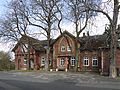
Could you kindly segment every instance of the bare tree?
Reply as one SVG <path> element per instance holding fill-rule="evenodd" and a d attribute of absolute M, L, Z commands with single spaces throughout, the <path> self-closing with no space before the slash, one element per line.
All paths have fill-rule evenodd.
<path fill-rule="evenodd" d="M 27 50 L 29 50 L 28 46 L 27 48 L 25 44 L 25 43 L 21 41 L 22 42 L 19 41 L 22 36 L 24 36 L 28 35 L 28 28 L 27 30 L 28 26 L 28 23 L 23 13 L 24 9 L 24 7 L 22 7 L 19 0 L 14 0 L 12 1 L 8 4 L 9 11 L 1 22 L 1 26 L 0 28 L 1 28 L 0 32 L 0 36 L 4 42 L 5 41 L 7 42 L 5 43 L 10 42 L 18 42 L 18 40 L 20 44 L 21 43 L 21 47 L 23 50 L 23 54 L 26 55 L 23 46 L 26 47 Z M 29 55 L 26 56 L 28 56 L 27 60 L 28 58 L 28 64 L 29 62 Z"/>
<path fill-rule="evenodd" d="M 96 3 L 92 2 L 92 0 L 88 1 L 89 0 L 85 0 L 85 2 L 82 0 L 65 0 L 68 6 L 68 8 L 70 12 L 67 13 L 68 14 L 69 13 L 69 16 L 67 16 L 68 18 L 67 19 L 73 23 L 74 23 L 76 35 L 76 45 L 75 43 L 76 47 L 75 45 L 76 49 L 76 64 L 75 71 L 77 71 L 78 63 L 79 57 L 78 59 L 79 47 L 79 42 L 78 44 L 79 40 L 79 37 L 81 33 L 82 32 L 83 32 L 87 25 L 89 19 L 93 16 L 94 16 L 93 12 L 88 10 L 86 10 L 86 5 L 88 5 L 92 6 L 90 5 L 94 6 L 92 5 Z M 85 13 L 84 11 L 85 9 Z"/>
<path fill-rule="evenodd" d="M 46 52 L 47 58 L 45 62 L 45 69 L 46 71 L 49 70 L 49 63 L 48 65 L 50 51 L 51 49 L 50 45 L 51 41 L 51 34 L 53 30 L 56 30 L 56 25 L 58 22 L 58 26 L 59 26 L 62 19 L 61 18 L 61 14 L 60 10 L 61 11 L 60 9 L 62 8 L 61 4 L 61 0 L 31 0 L 31 8 L 29 10 L 31 11 L 26 11 L 31 13 L 27 14 L 29 13 L 24 13 L 25 18 L 26 18 L 29 23 L 29 25 L 35 26 L 39 28 L 40 28 L 39 32 L 46 36 L 47 40 L 47 45 Z M 22 2 L 21 3 L 24 5 Z"/>
<path fill-rule="evenodd" d="M 31 26 L 35 26 L 39 28 L 39 32 L 38 33 L 45 35 L 47 39 L 47 46 L 43 48 L 46 48 L 47 56 L 46 62 L 45 63 L 45 67 L 47 71 L 49 68 L 49 61 L 48 63 L 50 51 L 51 47 L 50 48 L 51 39 L 51 35 L 53 30 L 56 30 L 57 24 L 59 29 L 60 29 L 60 24 L 62 20 L 62 16 L 61 9 L 62 7 L 61 0 L 30 0 L 32 1 L 26 0 L 12 0 L 9 5 L 10 11 L 6 17 L 3 21 L 1 27 L 0 35 L 4 38 L 4 39 L 9 40 L 19 41 L 19 38 L 23 36 L 29 35 L 28 28 L 31 24 Z M 22 44 L 25 46 L 23 42 L 19 42 Z M 27 46 L 26 48 L 29 50 L 29 49 Z M 29 54 L 28 57 L 29 59 Z M 29 64 L 28 66 L 30 66 Z"/>
<path fill-rule="evenodd" d="M 18 41 L 19 38 L 23 35 L 27 35 L 28 33 L 28 28 L 27 30 L 28 26 L 28 23 L 25 17 L 24 18 L 24 14 L 22 13 L 24 6 L 23 8 L 20 4 L 20 1 L 14 0 L 12 1 L 8 4 L 9 12 L 7 12 L 5 17 L 3 19 L 1 23 L 1 28 L 0 32 L 1 38 L 3 35 L 3 38 L 8 38 L 6 39 L 11 40 Z"/>
<path fill-rule="evenodd" d="M 113 78 L 117 76 L 116 65 L 116 57 L 117 43 L 118 38 L 117 35 L 117 30 L 118 18 L 120 7 L 120 5 L 119 0 L 112 0 L 114 1 L 109 0 L 108 1 L 101 3 L 104 4 L 105 7 L 104 8 L 100 7 L 99 8 L 96 4 L 96 6 L 94 6 L 98 8 L 93 8 L 92 6 L 85 6 L 87 7 L 86 10 L 94 11 L 97 12 L 101 13 L 106 16 L 106 17 L 109 21 L 110 27 L 109 31 L 111 33 L 109 34 L 111 38 L 110 47 L 110 57 L 111 55 L 110 60 L 111 58 L 110 63 L 110 76 L 114 77 Z M 112 9 L 112 13 L 113 12 L 111 17 L 111 14 L 110 14 L 105 10 L 104 9 L 109 6 L 105 5 L 106 4 L 108 4 L 111 3 L 111 8 L 106 8 L 108 9 Z"/>

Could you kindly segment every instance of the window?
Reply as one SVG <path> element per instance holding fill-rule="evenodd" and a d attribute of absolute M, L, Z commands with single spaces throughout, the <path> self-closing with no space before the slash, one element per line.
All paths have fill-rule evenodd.
<path fill-rule="evenodd" d="M 89 59 L 86 55 L 83 59 L 83 66 L 89 66 Z"/>
<path fill-rule="evenodd" d="M 75 57 L 71 57 L 71 66 L 75 66 Z"/>
<path fill-rule="evenodd" d="M 92 66 L 98 66 L 98 58 L 96 56 L 92 58 Z"/>
<path fill-rule="evenodd" d="M 63 66 L 64 64 L 64 58 L 61 58 L 60 61 L 60 66 Z"/>
<path fill-rule="evenodd" d="M 71 52 L 69 51 L 71 51 L 71 46 L 67 46 L 67 51 Z"/>
<path fill-rule="evenodd" d="M 63 46 L 65 45 L 61 46 L 61 51 L 64 52 L 65 52 L 65 46 Z"/>
<path fill-rule="evenodd" d="M 118 39 L 118 45 L 120 48 L 120 39 Z"/>
<path fill-rule="evenodd" d="M 24 59 L 24 65 L 27 65 L 27 61 L 28 60 Z"/>
<path fill-rule="evenodd" d="M 41 62 L 41 66 L 44 66 L 45 64 L 45 59 L 46 58 L 42 57 Z"/>

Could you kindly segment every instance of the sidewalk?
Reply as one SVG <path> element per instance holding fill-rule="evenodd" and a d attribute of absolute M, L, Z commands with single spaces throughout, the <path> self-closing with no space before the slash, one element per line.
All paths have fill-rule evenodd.
<path fill-rule="evenodd" d="M 47 72 L 41 71 L 43 72 L 39 71 L 35 71 L 31 72 L 11 72 L 12 74 L 17 75 L 31 76 L 31 77 L 40 79 L 45 78 L 57 80 L 55 79 L 63 79 L 74 80 L 78 81 L 82 83 L 82 82 L 85 83 L 102 83 L 104 82 L 107 83 L 105 82 L 114 83 L 112 82 L 116 83 L 120 83 L 120 79 L 114 79 L 107 76 L 102 76 L 98 74 L 94 73 L 84 72 L 86 73 L 76 72 L 59 72 L 61 71 L 55 72 L 56 71 L 51 72 Z"/>

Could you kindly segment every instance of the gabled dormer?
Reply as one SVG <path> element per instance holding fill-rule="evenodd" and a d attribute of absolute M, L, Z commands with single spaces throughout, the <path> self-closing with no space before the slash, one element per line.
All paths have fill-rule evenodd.
<path fill-rule="evenodd" d="M 56 56 L 70 56 L 75 55 L 75 49 L 76 51 L 75 46 L 75 39 L 76 41 L 75 37 L 76 36 L 74 36 L 70 33 L 67 31 L 65 31 L 59 36 L 58 37 L 53 43 L 53 57 Z"/>

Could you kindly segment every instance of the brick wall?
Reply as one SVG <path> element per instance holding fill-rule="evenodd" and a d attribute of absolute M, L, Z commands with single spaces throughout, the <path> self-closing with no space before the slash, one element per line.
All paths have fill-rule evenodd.
<path fill-rule="evenodd" d="M 57 64 L 60 64 L 60 59 L 63 58 L 65 59 L 65 63 L 64 68 L 67 68 L 67 64 L 68 60 L 67 62 L 69 56 L 75 56 L 75 40 L 72 38 L 66 35 L 66 37 L 63 36 L 57 40 L 53 46 L 53 68 L 55 69 L 60 67 L 57 66 L 61 66 Z M 61 46 L 64 45 L 65 46 L 65 50 L 63 53 L 61 50 Z M 70 44 L 71 48 L 71 51 L 67 51 L 67 48 Z"/>
<path fill-rule="evenodd" d="M 88 50 L 80 52 L 79 57 L 80 58 L 79 61 L 79 70 L 82 71 L 92 71 L 99 72 L 99 70 L 101 67 L 101 60 L 99 55 L 98 50 L 94 51 L 95 50 L 91 51 L 86 51 Z M 87 56 L 89 60 L 89 66 L 85 66 L 83 65 L 84 57 Z M 97 66 L 93 66 L 92 63 L 93 56 L 94 58 L 96 56 L 98 60 L 98 65 Z"/>

